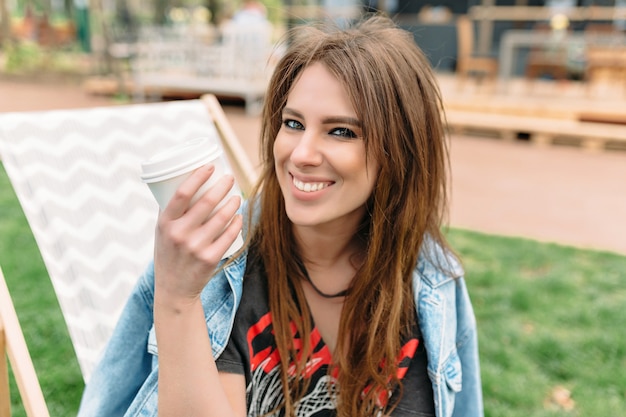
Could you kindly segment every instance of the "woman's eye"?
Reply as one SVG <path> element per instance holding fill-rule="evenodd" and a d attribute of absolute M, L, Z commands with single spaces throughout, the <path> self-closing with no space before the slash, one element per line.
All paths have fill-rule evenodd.
<path fill-rule="evenodd" d="M 332 130 L 331 130 L 330 134 L 333 135 L 339 136 L 345 138 L 357 138 L 358 136 L 354 131 L 348 128 L 336 128 Z"/>
<path fill-rule="evenodd" d="M 301 123 L 295 120 L 289 119 L 283 121 L 283 124 L 287 127 L 291 129 L 293 129 L 302 130 L 304 127 Z"/>

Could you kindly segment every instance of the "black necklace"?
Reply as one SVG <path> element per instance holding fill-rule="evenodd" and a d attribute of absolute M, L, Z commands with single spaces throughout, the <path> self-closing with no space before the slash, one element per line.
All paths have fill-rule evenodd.
<path fill-rule="evenodd" d="M 350 289 L 345 289 L 341 291 L 334 294 L 329 294 L 322 291 L 315 285 L 311 279 L 305 266 L 300 261 L 299 265 L 305 278 L 317 294 L 324 298 L 330 299 L 335 298 L 343 297 L 347 295 Z"/>

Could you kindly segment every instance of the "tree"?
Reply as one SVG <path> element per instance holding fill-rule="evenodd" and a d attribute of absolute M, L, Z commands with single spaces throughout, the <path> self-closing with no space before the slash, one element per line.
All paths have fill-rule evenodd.
<path fill-rule="evenodd" d="M 0 44 L 4 43 L 10 38 L 11 34 L 10 17 L 8 9 L 7 0 L 0 0 Z"/>
<path fill-rule="evenodd" d="M 157 24 L 162 24 L 166 23 L 167 15 L 167 10 L 169 6 L 169 1 L 167 0 L 155 0 L 155 7 L 154 9 L 155 13 L 154 17 L 156 25 Z"/>

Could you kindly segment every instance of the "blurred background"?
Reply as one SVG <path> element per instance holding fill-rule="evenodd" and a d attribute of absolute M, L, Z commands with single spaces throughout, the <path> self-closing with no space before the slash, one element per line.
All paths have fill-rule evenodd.
<path fill-rule="evenodd" d="M 441 88 L 450 136 L 451 183 L 448 237 L 462 258 L 478 321 L 486 412 L 487 416 L 591 416 L 624 417 L 626 409 L 626 336 L 622 327 L 626 317 L 626 0 L 180 0 L 0 0 L 0 112 L 33 111 L 192 99 L 208 92 L 217 95 L 231 125 L 254 163 L 258 163 L 259 112 L 272 67 L 282 52 L 276 46 L 291 26 L 327 18 L 341 25 L 374 10 L 387 14 L 412 35 L 433 66 Z M 52 416 L 75 416 L 84 384 L 46 270 L 4 169 L 0 174 L 0 258 Z M 11 381 L 12 412 L 17 416 L 26 415 Z"/>
<path fill-rule="evenodd" d="M 340 22 L 354 20 L 364 12 L 377 10 L 389 14 L 403 27 L 412 32 L 436 69 L 441 72 L 476 71 L 488 77 L 499 71 L 501 77 L 527 76 L 535 78 L 578 79 L 593 78 L 600 63 L 604 72 L 616 73 L 623 57 L 623 34 L 626 27 L 626 0 L 290 0 L 179 0 L 0 0 L 0 41 L 3 53 L 0 67 L 4 73 L 15 74 L 33 73 L 39 71 L 65 73 L 69 75 L 124 75 L 124 64 L 138 58 L 142 51 L 142 43 L 157 35 L 162 37 L 187 36 L 188 40 L 207 45 L 218 43 L 223 39 L 223 26 L 230 22 L 250 22 L 262 18 L 271 23 L 271 41 L 277 40 L 287 28 L 308 21 L 323 18 Z M 467 66 L 463 61 L 468 53 L 473 57 L 500 59 L 500 65 L 498 69 L 485 63 Z M 534 40 L 522 31 L 539 33 L 541 40 Z M 469 17 L 470 25 L 460 24 L 459 17 Z M 457 41 L 462 34 L 464 41 Z"/>

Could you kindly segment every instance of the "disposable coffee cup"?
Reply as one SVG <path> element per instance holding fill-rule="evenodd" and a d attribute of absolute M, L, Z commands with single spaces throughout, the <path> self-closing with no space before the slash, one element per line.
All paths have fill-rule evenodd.
<path fill-rule="evenodd" d="M 211 187 L 224 175 L 230 173 L 227 162 L 220 147 L 204 136 L 192 139 L 158 153 L 147 160 L 141 163 L 141 180 L 147 184 L 161 209 L 165 208 L 179 186 L 191 175 L 193 171 L 207 164 L 213 164 L 215 169 L 212 175 L 198 190 L 191 200 L 191 206 Z M 229 257 L 243 246 L 241 232 L 223 257 Z M 241 191 L 236 183 L 224 199 L 218 205 L 215 210 L 217 210 L 223 206 L 231 195 L 241 196 Z"/>

